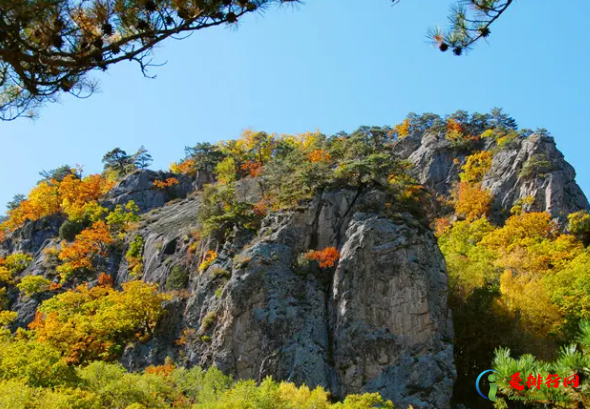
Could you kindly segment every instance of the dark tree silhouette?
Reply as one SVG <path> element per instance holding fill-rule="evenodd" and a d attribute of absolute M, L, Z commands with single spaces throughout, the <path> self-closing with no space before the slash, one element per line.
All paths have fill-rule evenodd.
<path fill-rule="evenodd" d="M 146 148 L 142 145 L 137 152 L 133 155 L 132 159 L 134 164 L 136 168 L 142 169 L 147 169 L 153 161 L 153 159 L 151 155 Z"/>
<path fill-rule="evenodd" d="M 102 160 L 104 164 L 104 171 L 114 171 L 117 177 L 122 177 L 128 174 L 130 170 L 135 169 L 134 159 L 123 150 L 118 147 L 110 151 L 105 154 Z"/>

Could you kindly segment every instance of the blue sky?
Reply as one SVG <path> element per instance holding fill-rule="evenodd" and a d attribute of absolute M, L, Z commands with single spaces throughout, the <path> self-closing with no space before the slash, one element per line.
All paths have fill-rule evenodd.
<path fill-rule="evenodd" d="M 590 105 L 589 57 L 586 30 L 590 2 L 545 0 L 517 1 L 493 28 L 489 43 L 481 43 L 467 55 L 460 58 L 438 52 L 424 42 L 428 26 L 446 22 L 450 0 L 403 0 L 395 7 L 387 0 L 312 0 L 296 8 L 275 9 L 243 20 L 238 29 L 219 28 L 195 33 L 189 40 L 164 42 L 155 52 L 156 62 L 168 62 L 151 72 L 159 77 L 155 81 L 143 78 L 136 64 L 123 64 L 96 76 L 101 82 L 101 92 L 84 101 L 64 96 L 61 103 L 45 106 L 38 121 L 22 120 L 0 124 L 0 206 L 17 193 L 26 193 L 39 178 L 38 171 L 66 164 L 83 164 L 86 173 L 102 171 L 101 156 L 116 146 L 133 153 L 143 143 L 155 158 L 153 168 L 167 168 L 169 163 L 183 156 L 183 147 L 200 142 L 235 138 L 246 128 L 281 133 L 293 133 L 318 129 L 327 134 L 352 130 L 362 125 L 395 125 L 409 112 L 433 112 L 443 115 L 461 109 L 486 112 L 496 105 L 504 108 L 525 128 L 545 127 L 555 136 L 558 146 L 577 170 L 577 181 L 585 192 L 590 193 L 590 161 L 586 159 L 590 146 L 587 118 Z"/>

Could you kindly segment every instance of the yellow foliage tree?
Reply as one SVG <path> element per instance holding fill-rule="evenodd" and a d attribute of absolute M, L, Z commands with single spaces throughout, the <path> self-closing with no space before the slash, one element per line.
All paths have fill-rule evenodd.
<path fill-rule="evenodd" d="M 394 132 L 396 132 L 399 139 L 403 139 L 410 135 L 410 121 L 407 117 L 403 122 L 399 124 L 394 127 Z"/>
<path fill-rule="evenodd" d="M 492 154 L 487 151 L 480 151 L 468 157 L 465 164 L 462 168 L 463 172 L 459 175 L 462 182 L 476 183 L 481 182 L 485 174 L 491 169 L 492 161 Z"/>
<path fill-rule="evenodd" d="M 43 217 L 57 213 L 60 209 L 60 202 L 58 196 L 58 188 L 54 184 L 44 181 L 31 190 L 27 198 L 21 202 L 17 208 L 13 209 L 8 212 L 8 220 L 3 224 L 6 229 L 10 231 L 19 228 L 28 220 L 37 220 Z"/>
<path fill-rule="evenodd" d="M 206 270 L 217 258 L 218 253 L 212 250 L 207 250 L 204 256 L 203 255 L 203 260 L 199 266 L 199 271 L 201 272 Z"/>
<path fill-rule="evenodd" d="M 87 211 L 88 206 L 96 206 L 98 201 L 113 187 L 114 182 L 108 180 L 99 175 L 91 175 L 81 180 L 77 175 L 72 174 L 65 177 L 58 185 L 58 191 L 60 199 L 60 209 L 72 220 L 81 220 Z"/>
<path fill-rule="evenodd" d="M 60 181 L 53 179 L 49 181 L 42 181 L 29 192 L 27 199 L 23 200 L 18 206 L 8 212 L 8 220 L 0 226 L 0 230 L 11 231 L 21 227 L 28 220 L 34 221 L 60 212 L 66 215 L 72 220 L 81 220 L 88 210 L 88 206 L 97 207 L 99 201 L 112 187 L 115 183 L 99 175 L 91 175 L 82 179 L 73 173 L 66 176 Z"/>
<path fill-rule="evenodd" d="M 35 319 L 29 326 L 34 332 L 36 338 L 40 343 L 49 345 L 62 353 L 68 362 L 77 364 L 95 359 L 109 360 L 118 357 L 126 343 L 133 340 L 145 341 L 151 334 L 162 312 L 161 304 L 167 297 L 158 293 L 155 285 L 137 281 L 123 283 L 123 291 L 119 292 L 108 286 L 96 286 L 91 289 L 86 285 L 79 286 L 75 289 L 58 295 L 46 301 L 39 307 Z"/>
<path fill-rule="evenodd" d="M 14 253 L 9 255 L 5 258 L 0 257 L 0 282 L 5 283 L 11 282 L 15 274 L 21 273 L 23 271 L 29 266 L 33 259 L 31 255 L 23 253 Z"/>
<path fill-rule="evenodd" d="M 493 198 L 490 192 L 481 188 L 481 185 L 477 184 L 471 184 L 467 182 L 460 182 L 457 189 L 455 200 L 455 213 L 469 221 L 472 221 L 487 215 Z"/>
<path fill-rule="evenodd" d="M 518 313 L 523 326 L 530 332 L 538 335 L 544 337 L 557 332 L 563 321 L 562 317 L 559 310 L 551 301 L 550 295 L 547 291 L 541 277 L 532 275 L 522 274 L 514 274 L 507 269 L 500 277 L 500 286 L 502 294 L 502 301 L 509 311 L 514 313 Z"/>

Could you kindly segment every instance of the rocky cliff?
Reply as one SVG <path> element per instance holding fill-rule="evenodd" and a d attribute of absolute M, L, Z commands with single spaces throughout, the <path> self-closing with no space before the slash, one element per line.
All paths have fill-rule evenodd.
<path fill-rule="evenodd" d="M 169 316 L 162 322 L 159 335 L 148 344 L 129 347 L 122 361 L 133 370 L 160 362 L 167 356 L 182 357 L 191 365 L 214 365 L 239 378 L 261 379 L 269 375 L 299 383 L 325 386 L 337 396 L 364 391 L 379 391 L 399 404 L 441 408 L 448 406 L 454 376 L 451 317 L 446 305 L 447 286 L 444 262 L 431 233 L 412 216 L 405 214 L 395 221 L 383 216 L 385 200 L 378 191 L 337 190 L 319 195 L 308 205 L 292 211 L 275 213 L 267 217 L 257 234 L 235 231 L 232 239 L 219 249 L 217 260 L 199 274 L 187 259 L 187 236 L 197 225 L 198 197 L 168 206 L 156 215 L 149 216 L 142 234 L 146 237 L 144 279 L 164 285 L 175 265 L 192 272 L 184 295 L 169 304 Z M 335 271 L 329 272 L 303 265 L 297 259 L 310 248 L 333 246 L 341 249 L 341 259 Z M 180 349 L 173 343 L 182 333 L 193 334 Z M 118 275 L 119 282 L 128 279 L 124 265 Z"/>
<path fill-rule="evenodd" d="M 395 143 L 393 149 L 393 155 L 410 161 L 413 165 L 413 171 L 419 181 L 433 192 L 449 197 L 455 185 L 459 180 L 459 174 L 467 156 L 477 150 L 486 150 L 494 152 L 491 170 L 485 175 L 482 187 L 490 190 L 494 198 L 491 217 L 498 222 L 502 221 L 510 215 L 510 209 L 521 200 L 531 196 L 534 200 L 528 207 L 526 211 L 547 211 L 554 217 L 563 220 L 571 213 L 590 208 L 586 197 L 575 181 L 575 171 L 557 148 L 553 137 L 541 132 L 517 138 L 500 148 L 492 138 L 474 143 L 467 149 L 461 146 L 455 146 L 445 136 L 445 132 L 414 132 L 406 138 Z"/>
<path fill-rule="evenodd" d="M 260 380 L 267 376 L 329 389 L 336 397 L 363 391 L 377 391 L 401 408 L 449 408 L 456 373 L 453 358 L 453 320 L 447 304 L 447 279 L 445 264 L 427 220 L 406 211 L 391 211 L 392 197 L 373 183 L 354 188 L 331 186 L 291 209 L 270 212 L 256 229 L 233 229 L 222 241 L 218 236 L 198 237 L 203 227 L 197 216 L 203 203 L 202 186 L 213 181 L 211 174 L 183 177 L 177 185 L 165 190 L 154 189 L 152 183 L 169 175 L 142 170 L 126 177 L 108 194 L 103 204 L 110 208 L 134 199 L 143 213 L 137 232 L 144 239 L 142 277 L 131 276 L 123 255 L 133 237 L 128 237 L 122 247 L 109 256 L 106 265 L 117 286 L 137 277 L 173 292 L 175 298 L 165 303 L 166 312 L 150 341 L 128 345 L 120 361 L 130 370 L 139 370 L 170 358 L 184 365 L 216 366 L 235 377 Z M 587 200 L 576 183 L 574 170 L 564 159 L 551 138 L 540 133 L 518 138 L 500 149 L 493 141 L 480 141 L 466 149 L 452 144 L 442 132 L 415 132 L 393 143 L 388 154 L 411 162 L 411 173 L 430 191 L 448 199 L 459 178 L 460 167 L 475 149 L 494 150 L 492 166 L 482 184 L 494 194 L 492 217 L 501 221 L 509 215 L 510 208 L 526 197 L 533 197 L 528 210 L 546 210 L 561 221 L 571 212 L 589 208 Z M 19 251 L 34 253 L 34 262 L 21 275 L 45 275 L 45 247 L 59 246 L 58 231 L 64 219 L 57 216 L 27 223 L 1 244 L 0 256 Z M 11 308 L 19 313 L 15 326 L 25 327 L 33 318 L 37 307 L 47 296 L 22 297 L 14 288 L 9 294 Z M 340 257 L 335 268 L 322 269 L 302 257 L 307 251 L 330 247 L 338 249 Z M 255 203 L 261 198 L 260 182 L 253 177 L 236 182 L 234 200 Z M 214 251 L 217 257 L 202 265 L 204 251 Z"/>
<path fill-rule="evenodd" d="M 159 324 L 153 339 L 144 344 L 136 343 L 126 349 L 121 361 L 130 369 L 141 369 L 151 364 L 161 364 L 168 356 L 188 365 L 217 366 L 234 377 L 261 380 L 266 376 L 325 387 L 338 396 L 364 391 L 378 391 L 403 407 L 412 404 L 418 408 L 448 408 L 454 379 L 451 313 L 447 307 L 447 283 L 444 260 L 428 227 L 409 213 L 387 215 L 387 194 L 375 189 L 343 189 L 320 193 L 311 202 L 296 209 L 268 214 L 258 231 L 235 230 L 224 244 L 207 238 L 200 247 L 215 249 L 219 255 L 205 271 L 198 271 L 199 259 L 189 255 L 190 234 L 200 228 L 197 218 L 201 195 L 170 202 L 143 215 L 138 233 L 145 238 L 143 279 L 166 287 L 172 274 L 186 274 L 186 281 L 175 289 L 175 298 L 166 304 L 167 313 Z M 22 275 L 43 274 L 43 248 L 57 243 L 55 225 L 53 231 L 40 223 L 32 223 L 21 232 L 15 248 L 36 249 L 34 262 Z M 341 255 L 337 268 L 326 270 L 302 261 L 302 255 L 311 248 L 323 248 L 329 246 L 338 248 Z M 44 297 L 25 299 L 13 294 L 13 308 L 19 312 L 18 326 L 26 326 L 32 319 L 36 308 Z M 111 273 L 119 284 L 130 279 L 125 260 L 113 256 Z M 245 180 L 239 190 L 244 197 L 258 195 L 256 180 Z M 138 186 L 138 181 L 125 180 L 121 184 Z M 136 174 L 128 178 L 146 179 L 146 175 Z"/>

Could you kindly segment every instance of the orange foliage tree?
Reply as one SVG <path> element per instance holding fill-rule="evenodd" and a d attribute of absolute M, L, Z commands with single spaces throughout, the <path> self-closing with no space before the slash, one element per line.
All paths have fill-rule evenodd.
<path fill-rule="evenodd" d="M 171 186 L 178 185 L 179 183 L 178 179 L 171 177 L 173 178 L 168 178 L 164 181 L 156 180 L 153 182 L 153 186 L 159 189 L 164 189 Z"/>
<path fill-rule="evenodd" d="M 250 160 L 248 161 L 247 161 L 241 165 L 241 169 L 246 172 L 246 174 L 252 177 L 257 177 L 261 175 L 263 171 L 263 167 L 262 163 L 255 161 Z"/>
<path fill-rule="evenodd" d="M 98 277 L 98 284 L 101 286 L 108 286 L 108 287 L 112 286 L 113 282 L 113 280 L 111 276 L 107 274 L 103 273 L 100 273 Z"/>
<path fill-rule="evenodd" d="M 493 198 L 490 192 L 481 188 L 480 184 L 471 184 L 467 182 L 460 182 L 457 189 L 455 201 L 455 210 L 456 214 L 470 221 L 472 221 L 485 216 L 488 212 Z"/>
<path fill-rule="evenodd" d="M 457 133 L 464 134 L 465 132 L 463 124 L 459 121 L 455 119 L 449 118 L 447 121 L 447 132 L 452 132 Z"/>
<path fill-rule="evenodd" d="M 21 227 L 28 220 L 34 221 L 60 212 L 66 215 L 71 219 L 80 219 L 85 213 L 89 206 L 98 206 L 98 202 L 112 187 L 114 183 L 99 175 L 91 175 L 83 179 L 73 173 L 64 177 L 62 181 L 53 180 L 47 181 L 42 181 L 29 192 L 27 199 L 23 200 L 18 206 L 8 212 L 8 220 L 0 226 L 0 230 L 11 231 Z"/>
<path fill-rule="evenodd" d="M 62 249 L 58 255 L 59 259 L 65 262 L 55 270 L 60 274 L 64 281 L 76 272 L 92 270 L 95 258 L 99 256 L 107 256 L 107 247 L 114 242 L 107 225 L 102 220 L 94 223 L 91 227 L 84 230 L 76 236 L 76 239 L 71 245 L 64 241 L 62 243 Z"/>
<path fill-rule="evenodd" d="M 333 267 L 340 257 L 340 253 L 338 251 L 335 247 L 328 247 L 324 249 L 319 251 L 314 251 L 312 250 L 305 254 L 306 259 L 318 261 L 320 268 L 328 268 Z"/>
<path fill-rule="evenodd" d="M 308 154 L 308 160 L 313 163 L 329 163 L 333 160 L 331 156 L 326 150 L 322 149 L 317 149 L 312 151 L 312 152 Z"/>
<path fill-rule="evenodd" d="M 407 117 L 403 122 L 399 124 L 394 126 L 394 132 L 397 133 L 398 138 L 401 139 L 405 138 L 405 137 L 409 136 L 410 132 L 410 121 Z"/>
<path fill-rule="evenodd" d="M 216 260 L 218 255 L 215 251 L 211 250 L 207 250 L 199 267 L 200 272 L 204 271 Z"/>
<path fill-rule="evenodd" d="M 167 357 L 165 361 L 164 365 L 160 365 L 156 366 L 153 365 L 149 366 L 145 369 L 145 373 L 148 374 L 153 374 L 161 376 L 166 377 L 170 376 L 173 372 L 175 368 L 175 365 L 174 365 L 169 357 Z"/>
<path fill-rule="evenodd" d="M 196 172 L 195 166 L 196 164 L 194 160 L 192 159 L 186 159 L 179 162 L 180 163 L 175 162 L 170 165 L 170 169 L 173 173 L 180 174 L 194 175 Z"/>
<path fill-rule="evenodd" d="M 467 134 L 465 127 L 461 122 L 455 119 L 449 118 L 446 125 L 447 131 L 445 137 L 452 142 L 461 144 L 479 140 L 479 136 L 472 136 Z"/>

